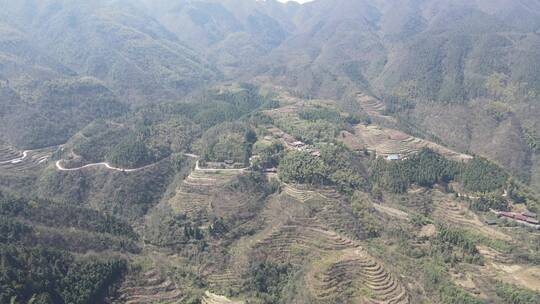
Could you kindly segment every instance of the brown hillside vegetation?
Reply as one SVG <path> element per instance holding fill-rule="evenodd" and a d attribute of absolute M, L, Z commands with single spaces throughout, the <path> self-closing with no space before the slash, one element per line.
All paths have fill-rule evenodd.
<path fill-rule="evenodd" d="M 21 304 L 154 304 L 540 304 L 540 0 L 314 0 L 302 4 L 297 1 L 213 0 L 0 0 L 0 303 Z"/>
<path fill-rule="evenodd" d="M 471 156 L 451 150 L 441 145 L 422 139 L 412 136 L 400 131 L 372 125 L 367 126 L 363 125 L 357 125 L 354 130 L 354 134 L 346 131 L 342 132 L 342 141 L 352 149 L 356 150 L 367 149 L 376 152 L 377 155 L 384 156 L 395 154 L 406 156 L 419 151 L 423 148 L 429 148 L 451 159 L 459 161 L 466 161 L 472 158 Z"/>

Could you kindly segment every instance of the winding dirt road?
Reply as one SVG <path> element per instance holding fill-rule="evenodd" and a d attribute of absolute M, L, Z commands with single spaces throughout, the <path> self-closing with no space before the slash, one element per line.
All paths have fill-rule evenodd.
<path fill-rule="evenodd" d="M 197 160 L 195 170 L 199 171 L 212 172 L 220 172 L 224 171 L 233 172 L 243 172 L 250 168 L 251 167 L 240 168 L 236 169 L 224 168 L 223 169 L 219 168 L 201 168 L 199 165 L 199 160 Z"/>
<path fill-rule="evenodd" d="M 134 172 L 138 171 L 154 166 L 158 162 L 151 164 L 138 168 L 128 169 L 115 167 L 106 162 L 94 163 L 85 165 L 80 167 L 72 168 L 65 168 L 62 164 L 63 160 L 60 160 L 55 163 L 57 169 L 60 171 L 76 171 L 81 170 L 86 168 L 97 167 L 102 166 L 110 170 L 122 172 Z M 197 159 L 196 164 L 195 170 L 200 171 L 213 172 L 230 171 L 239 172 L 243 172 L 250 167 L 235 169 L 227 169 L 201 168 L 199 165 L 199 160 L 200 156 L 193 154 L 188 153 L 184 153 L 184 156 Z M 26 157 L 25 153 L 21 159 L 21 160 Z M 26 154 L 29 151 L 25 151 Z"/>
<path fill-rule="evenodd" d="M 61 171 L 76 171 L 81 170 L 87 168 L 94 167 L 103 166 L 108 169 L 121 172 L 134 172 L 142 170 L 150 167 L 155 165 L 157 163 L 155 163 L 138 168 L 130 169 L 119 168 L 111 166 L 110 164 L 105 162 L 97 163 L 90 164 L 75 168 L 66 168 L 62 166 L 62 160 L 60 160 L 56 162 L 56 168 Z"/>
<path fill-rule="evenodd" d="M 25 150 L 27 151 L 23 151 L 23 155 L 20 157 L 5 161 L 0 162 L 0 164 L 7 164 L 9 163 L 14 164 L 22 162 L 28 155 L 29 152 L 32 152 L 29 150 Z"/>

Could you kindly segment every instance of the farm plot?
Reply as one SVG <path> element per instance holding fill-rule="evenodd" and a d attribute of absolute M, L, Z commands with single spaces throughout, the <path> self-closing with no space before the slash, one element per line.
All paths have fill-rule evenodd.
<path fill-rule="evenodd" d="M 243 282 L 239 274 L 232 270 L 228 270 L 223 272 L 217 273 L 212 273 L 207 275 L 205 279 L 208 283 L 209 287 L 216 290 L 222 290 L 226 288 L 241 288 Z"/>
<path fill-rule="evenodd" d="M 289 261 L 294 264 L 301 264 L 306 256 L 313 255 L 317 256 L 329 251 L 340 250 L 357 246 L 352 240 L 337 233 L 326 229 L 326 227 L 317 224 L 316 220 L 311 218 L 298 219 L 276 228 L 274 232 L 264 239 L 259 242 L 258 247 L 261 248 L 274 259 L 281 261 Z"/>
<path fill-rule="evenodd" d="M 450 196 L 439 191 L 435 190 L 432 195 L 434 206 L 434 216 L 442 221 L 461 227 L 466 227 L 471 228 L 489 238 L 494 238 L 507 241 L 511 240 L 510 236 L 496 229 L 489 226 L 481 221 L 476 214 L 475 214 L 462 204 L 453 200 Z"/>
<path fill-rule="evenodd" d="M 6 145 L 0 146 L 0 170 L 11 171 L 25 171 L 35 169 L 41 166 L 45 166 L 45 165 L 50 158 L 54 149 L 55 148 L 48 148 L 36 150 L 28 151 L 19 151 L 12 147 Z"/>
<path fill-rule="evenodd" d="M 146 304 L 161 303 L 166 304 L 183 303 L 184 297 L 184 292 L 173 282 L 168 278 L 164 277 L 156 270 L 152 270 L 142 274 L 141 276 L 134 275 L 128 276 L 118 291 L 119 296 L 114 303 L 135 304 Z"/>
<path fill-rule="evenodd" d="M 202 300 L 202 304 L 244 304 L 244 302 L 242 301 L 233 301 L 229 299 L 226 297 L 217 295 L 212 293 L 208 291 L 206 291 L 205 295 Z"/>
<path fill-rule="evenodd" d="M 407 221 L 409 218 L 407 213 L 403 211 L 387 206 L 379 204 L 373 204 L 373 208 L 379 212 L 398 219 Z"/>
<path fill-rule="evenodd" d="M 355 128 L 355 134 L 349 133 L 342 133 L 341 139 L 343 143 L 353 150 L 359 150 L 363 148 L 374 152 L 379 156 L 385 157 L 390 155 L 397 154 L 403 157 L 419 151 L 423 148 L 429 148 L 450 159 L 461 161 L 471 160 L 471 156 L 453 151 L 447 148 L 429 141 L 412 136 L 400 131 L 371 125 L 367 126 L 358 124 Z"/>
<path fill-rule="evenodd" d="M 308 269 L 304 275 L 307 291 L 314 299 L 313 303 L 332 303 L 330 299 L 336 299 L 343 295 L 344 288 L 350 287 L 357 301 L 363 303 L 409 303 L 409 294 L 397 277 L 387 271 L 383 264 L 372 257 L 361 247 L 361 243 L 346 232 L 356 231 L 352 218 L 349 224 L 348 215 L 342 215 L 344 207 L 338 203 L 340 195 L 330 189 L 308 190 L 296 184 L 293 191 L 300 192 L 307 191 L 313 199 L 301 203 L 295 192 L 292 196 L 285 191 L 270 198 L 266 204 L 258 220 L 264 223 L 265 228 L 253 235 L 243 238 L 234 244 L 230 252 L 231 259 L 223 270 L 217 265 L 209 265 L 205 278 L 212 290 L 225 290 L 232 286 L 241 286 L 243 276 L 249 268 L 249 257 L 264 255 L 269 260 L 276 263 L 289 263 Z"/>
<path fill-rule="evenodd" d="M 318 263 L 312 265 L 311 270 L 306 274 L 306 279 L 313 295 L 321 302 L 326 302 L 330 303 L 338 297 L 344 295 L 355 298 L 362 303 L 392 303 L 401 304 L 410 303 L 410 297 L 406 289 L 398 279 L 397 277 L 386 270 L 382 263 L 378 261 L 361 248 L 354 248 L 340 251 L 328 256 Z"/>
<path fill-rule="evenodd" d="M 316 193 L 316 192 L 308 190 L 300 189 L 292 185 L 286 184 L 285 184 L 283 188 L 283 192 L 300 202 L 304 203 L 308 200 L 315 197 Z"/>
<path fill-rule="evenodd" d="M 492 287 L 499 281 L 518 286 L 531 290 L 540 291 L 540 267 L 533 265 L 520 264 L 507 255 L 486 246 L 476 245 L 485 260 L 483 265 L 468 265 L 463 272 L 452 273 L 452 278 L 456 284 L 473 293 L 481 295 L 485 295 L 493 292 Z"/>
<path fill-rule="evenodd" d="M 383 114 L 386 109 L 384 102 L 371 96 L 365 94 L 359 91 L 356 95 L 356 99 L 359 104 L 366 113 L 371 116 L 383 116 Z"/>
<path fill-rule="evenodd" d="M 244 171 L 233 169 L 201 169 L 197 166 L 178 187 L 174 196 L 169 200 L 169 204 L 175 212 L 185 214 L 190 217 L 201 217 L 205 219 L 208 212 L 207 211 L 212 208 L 212 199 L 215 193 L 228 183 L 235 177 Z"/>

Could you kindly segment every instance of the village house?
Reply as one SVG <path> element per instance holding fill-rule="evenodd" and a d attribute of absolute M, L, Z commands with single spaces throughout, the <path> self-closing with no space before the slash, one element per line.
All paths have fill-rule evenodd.
<path fill-rule="evenodd" d="M 387 156 L 387 160 L 392 161 L 396 161 L 401 160 L 401 156 L 398 154 L 392 154 Z"/>
<path fill-rule="evenodd" d="M 512 220 L 519 224 L 537 229 L 540 229 L 540 221 L 539 221 L 534 218 L 529 217 L 522 214 L 511 212 L 500 211 L 490 210 L 494 213 L 501 217 Z"/>

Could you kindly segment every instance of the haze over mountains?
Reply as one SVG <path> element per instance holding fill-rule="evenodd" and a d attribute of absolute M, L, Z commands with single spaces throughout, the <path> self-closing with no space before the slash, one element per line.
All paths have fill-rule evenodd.
<path fill-rule="evenodd" d="M 315 0 L 311 1 L 241 0 L 0 0 L 0 303 L 66 304 L 71 303 L 305 304 L 366 303 L 439 303 L 443 304 L 540 303 L 540 238 L 536 213 L 540 213 L 540 21 L 540 0 Z"/>
<path fill-rule="evenodd" d="M 539 187 L 538 158 L 527 146 L 527 138 L 535 138 L 540 131 L 537 120 L 537 93 L 540 88 L 539 50 L 540 2 L 534 0 L 502 1 L 391 1 L 321 0 L 305 4 L 244 0 L 210 1 L 104 1 L 82 2 L 81 1 L 2 1 L 1 36 L 3 108 L 18 108 L 28 104 L 38 108 L 44 106 L 44 98 L 55 99 L 56 91 L 43 88 L 43 80 L 67 81 L 73 85 L 93 86 L 92 90 L 110 90 L 118 102 L 130 106 L 176 100 L 205 85 L 222 81 L 258 79 L 260 83 L 273 82 L 314 96 L 346 99 L 359 90 L 378 96 L 396 96 L 416 105 L 396 114 L 423 132 L 429 133 L 456 148 L 489 156 Z M 19 121 L 28 120 L 24 117 L 5 117 L 4 139 L 24 147 L 46 146 L 62 140 L 43 141 L 21 140 L 25 128 Z M 74 132 L 78 126 L 62 126 L 48 121 L 53 115 L 44 115 L 43 124 L 53 124 L 48 130 L 54 133 L 60 128 Z M 6 106 L 9 96 L 22 100 Z M 485 85 L 490 78 L 496 87 Z M 97 117 L 105 114 L 93 113 Z"/>

